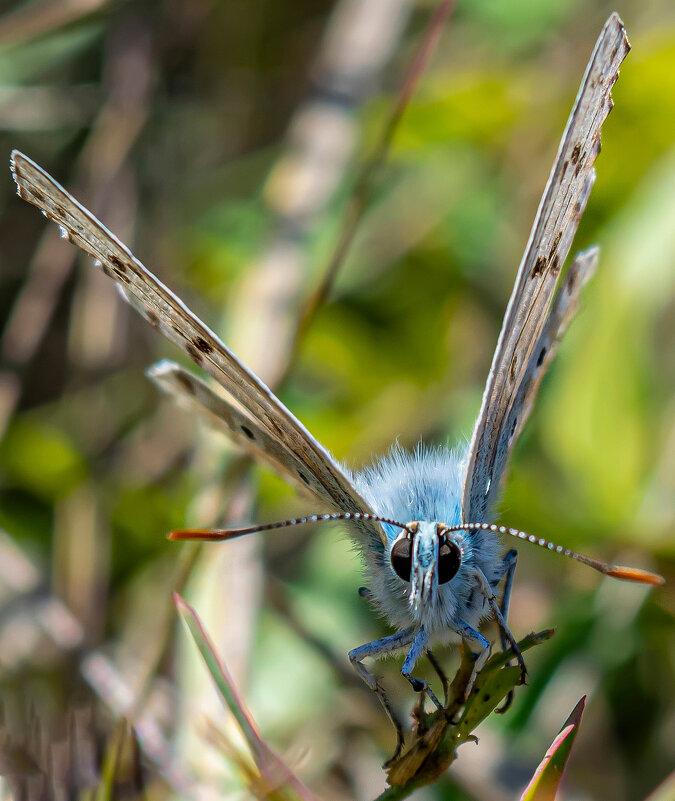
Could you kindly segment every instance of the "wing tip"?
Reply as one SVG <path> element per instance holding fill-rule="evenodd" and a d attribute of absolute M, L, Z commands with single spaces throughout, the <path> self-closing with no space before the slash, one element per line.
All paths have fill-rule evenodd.
<path fill-rule="evenodd" d="M 26 158 L 24 154 L 17 149 L 12 149 L 10 156 L 9 165 L 12 178 L 17 185 L 17 192 L 20 196 L 19 175 L 19 167 L 18 162 Z"/>
<path fill-rule="evenodd" d="M 618 12 L 614 11 L 609 16 L 603 28 L 602 37 L 612 29 L 616 29 L 616 31 L 621 37 L 621 43 L 625 49 L 619 61 L 619 65 L 631 49 L 630 42 L 628 38 L 626 28 L 624 23 Z M 618 51 L 618 47 L 617 50 L 612 53 L 612 60 L 614 59 Z"/>
<path fill-rule="evenodd" d="M 598 265 L 601 249 L 599 245 L 595 244 L 588 247 L 576 253 L 567 271 L 566 276 L 567 281 L 575 281 L 580 277 L 585 285 L 596 270 Z M 570 272 L 574 274 L 573 279 L 570 275 Z"/>
<path fill-rule="evenodd" d="M 24 153 L 15 147 L 10 154 L 10 169 L 15 180 L 21 163 L 27 164 L 34 168 L 41 169 L 33 160 Z"/>
<path fill-rule="evenodd" d="M 613 11 L 608 18 L 605 24 L 605 27 L 610 27 L 618 24 L 619 27 L 626 29 L 622 19 L 617 11 Z"/>
<path fill-rule="evenodd" d="M 617 11 L 613 11 L 607 19 L 603 28 L 603 32 L 615 27 L 622 35 L 629 49 L 630 49 L 630 44 L 628 41 L 626 28 L 622 18 Z"/>
<path fill-rule="evenodd" d="M 157 378 L 162 378 L 168 375 L 171 375 L 181 370 L 180 365 L 171 359 L 165 358 L 153 363 L 145 368 L 144 372 L 147 378 L 154 380 Z"/>

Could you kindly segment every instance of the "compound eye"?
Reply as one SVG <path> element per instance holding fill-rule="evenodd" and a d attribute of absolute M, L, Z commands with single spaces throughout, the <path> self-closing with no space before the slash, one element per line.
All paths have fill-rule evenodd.
<path fill-rule="evenodd" d="M 439 549 L 438 574 L 438 581 L 439 585 L 449 582 L 457 573 L 461 564 L 461 550 L 454 542 L 446 540 L 442 540 Z"/>
<path fill-rule="evenodd" d="M 407 582 L 410 582 L 412 567 L 412 539 L 405 537 L 396 541 L 391 552 L 391 564 L 398 577 Z"/>

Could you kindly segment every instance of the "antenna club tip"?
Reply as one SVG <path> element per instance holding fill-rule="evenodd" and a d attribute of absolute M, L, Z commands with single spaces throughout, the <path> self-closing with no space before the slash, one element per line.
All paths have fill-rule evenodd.
<path fill-rule="evenodd" d="M 623 580 L 655 586 L 661 586 L 665 584 L 665 578 L 658 574 L 638 568 L 622 566 L 612 566 L 606 573 L 606 575 Z"/>
<path fill-rule="evenodd" d="M 167 539 L 171 541 L 193 541 L 218 540 L 224 538 L 216 531 L 196 529 L 194 530 L 176 530 L 172 531 L 167 535 Z"/>
<path fill-rule="evenodd" d="M 175 530 L 167 533 L 167 539 L 171 541 L 179 541 L 193 539 L 195 538 L 195 532 L 184 530 Z"/>

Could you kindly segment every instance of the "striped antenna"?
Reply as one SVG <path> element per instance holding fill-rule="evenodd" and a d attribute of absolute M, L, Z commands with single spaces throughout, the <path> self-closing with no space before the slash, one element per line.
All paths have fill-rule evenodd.
<path fill-rule="evenodd" d="M 449 533 L 457 531 L 469 531 L 484 530 L 500 534 L 506 534 L 540 546 L 573 559 L 589 566 L 602 574 L 623 580 L 657 586 L 665 583 L 665 579 L 658 574 L 637 568 L 623 566 L 611 565 L 581 554 L 520 530 L 488 523 L 464 523 L 456 525 L 444 527 L 444 533 Z"/>
<path fill-rule="evenodd" d="M 258 532 L 318 522 L 343 521 L 349 520 L 378 522 L 387 524 L 412 532 L 410 526 L 393 520 L 368 513 L 360 513 L 340 513 L 317 515 L 292 519 L 242 528 L 220 529 L 199 529 L 172 531 L 168 536 L 169 540 L 223 541 Z"/>
<path fill-rule="evenodd" d="M 487 523 L 463 523 L 451 526 L 442 525 L 442 533 L 449 533 L 461 531 L 488 531 L 497 534 L 509 535 L 566 556 L 584 564 L 605 575 L 623 580 L 657 586 L 665 583 L 665 578 L 652 572 L 632 567 L 611 565 L 576 552 L 518 529 Z M 414 534 L 413 523 L 403 524 L 397 521 L 371 514 L 358 513 L 338 513 L 309 516 L 253 526 L 227 529 L 197 529 L 172 531 L 167 539 L 175 540 L 223 541 L 254 533 L 319 522 L 350 521 L 367 521 L 389 524 Z"/>

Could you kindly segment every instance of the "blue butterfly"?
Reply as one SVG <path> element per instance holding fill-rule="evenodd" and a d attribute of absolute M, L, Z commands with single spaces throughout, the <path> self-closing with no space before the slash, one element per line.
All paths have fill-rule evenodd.
<path fill-rule="evenodd" d="M 205 382 L 170 361 L 150 367 L 149 376 L 191 408 L 206 410 L 245 451 L 265 462 L 330 513 L 246 528 L 173 532 L 172 539 L 224 540 L 254 532 L 319 521 L 345 520 L 361 551 L 369 587 L 362 592 L 388 618 L 396 632 L 350 651 L 349 658 L 361 677 L 380 699 L 397 730 L 396 758 L 403 744 L 403 730 L 377 680 L 362 661 L 407 648 L 401 671 L 416 691 L 424 691 L 437 706 L 442 706 L 426 682 L 412 674 L 417 660 L 433 642 L 464 642 L 476 659 L 467 694 L 490 652 L 490 643 L 479 631 L 486 616 L 498 621 L 503 649 L 512 648 L 525 680 L 525 664 L 507 624 L 510 594 L 518 552 L 503 552 L 501 536 L 515 536 L 580 561 L 609 576 L 651 584 L 663 583 L 660 576 L 638 569 L 607 565 L 521 531 L 492 523 L 497 511 L 500 487 L 512 448 L 530 412 L 539 384 L 577 307 L 579 292 L 597 267 L 598 251 L 595 247 L 578 254 L 562 279 L 558 280 L 595 178 L 594 161 L 599 149 L 601 127 L 611 107 L 610 91 L 629 48 L 622 21 L 613 13 L 599 37 L 570 116 L 529 239 L 503 323 L 476 426 L 468 450 L 420 447 L 411 454 L 397 447 L 364 471 L 353 472 L 338 463 L 269 389 L 221 341 L 110 232 L 37 164 L 16 150 L 10 163 L 19 194 L 60 225 L 62 235 L 94 257 L 96 265 L 115 280 L 124 298 L 223 387 L 234 402 L 214 392 Z"/>

